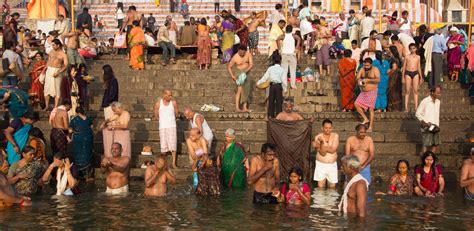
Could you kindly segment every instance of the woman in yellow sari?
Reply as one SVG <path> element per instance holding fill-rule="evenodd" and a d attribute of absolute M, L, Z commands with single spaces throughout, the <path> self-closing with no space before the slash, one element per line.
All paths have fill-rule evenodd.
<path fill-rule="evenodd" d="M 133 22 L 133 27 L 130 32 L 128 36 L 128 42 L 130 46 L 130 57 L 129 64 L 131 68 L 136 70 L 140 70 L 144 69 L 144 51 L 145 39 L 144 32 L 140 27 L 140 22 L 136 20 L 134 21 Z"/>

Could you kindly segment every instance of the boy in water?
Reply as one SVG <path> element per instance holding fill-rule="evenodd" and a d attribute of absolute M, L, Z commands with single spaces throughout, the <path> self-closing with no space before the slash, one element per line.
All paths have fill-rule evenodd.
<path fill-rule="evenodd" d="M 417 48 L 415 43 L 411 43 L 409 46 L 410 54 L 405 56 L 404 62 L 402 70 L 402 76 L 403 76 L 402 80 L 405 84 L 406 89 L 405 92 L 405 112 L 409 112 L 409 99 L 410 93 L 413 88 L 414 102 L 414 110 L 417 111 L 418 101 L 418 91 L 419 87 L 423 82 L 421 70 L 420 57 L 417 53 Z"/>

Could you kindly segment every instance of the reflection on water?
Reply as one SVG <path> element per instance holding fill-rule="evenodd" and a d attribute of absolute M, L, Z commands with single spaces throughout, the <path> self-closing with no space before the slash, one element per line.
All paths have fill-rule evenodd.
<path fill-rule="evenodd" d="M 150 227 L 168 230 L 193 229 L 226 229 L 241 230 L 248 227 L 254 230 L 284 229 L 321 230 L 346 229 L 354 230 L 411 229 L 474 230 L 474 207 L 463 200 L 461 190 L 448 191 L 445 198 L 437 200 L 411 197 L 399 198 L 387 196 L 383 197 L 376 196 L 372 194 L 382 188 L 371 187 L 369 194 L 368 217 L 363 221 L 354 217 L 345 218 L 338 215 L 337 206 L 342 190 L 326 190 L 314 189 L 312 193 L 312 205 L 306 209 L 302 209 L 277 205 L 252 205 L 252 190 L 229 190 L 224 192 L 221 197 L 198 198 L 193 195 L 191 186 L 182 184 L 174 187 L 171 194 L 164 198 L 149 198 L 143 196 L 143 182 L 132 182 L 130 194 L 122 196 L 109 196 L 102 192 L 106 189 L 103 185 L 95 186 L 91 185 L 84 189 L 85 193 L 72 197 L 42 195 L 33 197 L 34 203 L 32 208 L 16 208 L 0 210 L 0 229 L 37 228 L 60 229 L 67 228 L 82 229 L 86 228 L 119 229 L 150 229 Z"/>

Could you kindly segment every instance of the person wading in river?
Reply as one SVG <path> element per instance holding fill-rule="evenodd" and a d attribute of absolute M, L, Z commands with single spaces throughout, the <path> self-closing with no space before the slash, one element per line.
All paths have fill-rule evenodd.
<path fill-rule="evenodd" d="M 474 201 L 474 148 L 471 148 L 470 158 L 464 160 L 461 170 L 460 179 L 460 186 L 464 188 L 465 192 L 464 197 L 465 195 L 466 200 Z"/>
<path fill-rule="evenodd" d="M 276 197 L 280 193 L 277 185 L 280 180 L 280 172 L 279 161 L 276 157 L 275 149 L 275 145 L 267 143 L 262 145 L 261 154 L 256 156 L 252 158 L 248 180 L 248 184 L 254 185 L 253 203 L 258 204 L 277 204 L 278 202 Z"/>
<path fill-rule="evenodd" d="M 371 182 L 370 165 L 374 158 L 375 152 L 374 144 L 372 138 L 366 135 L 367 128 L 364 124 L 360 124 L 355 127 L 356 135 L 348 138 L 346 142 L 345 149 L 345 155 L 348 156 L 352 155 L 357 156 L 360 164 L 360 173 L 367 181 L 369 186 Z"/>
<path fill-rule="evenodd" d="M 107 188 L 106 193 L 114 195 L 118 194 L 127 193 L 129 190 L 128 182 L 129 172 L 129 167 L 130 157 L 122 156 L 122 145 L 119 143 L 113 143 L 111 149 L 112 157 L 104 157 L 101 163 L 101 167 L 107 169 L 107 175 L 106 182 Z"/>
<path fill-rule="evenodd" d="M 360 164 L 358 156 L 344 156 L 341 161 L 342 165 L 342 169 L 343 173 L 347 176 L 348 182 L 344 190 L 341 200 L 339 204 L 339 210 L 343 211 L 344 215 L 348 214 L 355 214 L 359 217 L 366 217 L 366 206 L 367 200 L 368 182 L 359 173 Z"/>
<path fill-rule="evenodd" d="M 169 169 L 164 156 L 160 156 L 156 158 L 156 163 L 148 166 L 145 173 L 145 189 L 144 196 L 165 196 L 167 192 L 167 182 L 174 185 L 176 182 L 176 178 L 172 172 Z"/>

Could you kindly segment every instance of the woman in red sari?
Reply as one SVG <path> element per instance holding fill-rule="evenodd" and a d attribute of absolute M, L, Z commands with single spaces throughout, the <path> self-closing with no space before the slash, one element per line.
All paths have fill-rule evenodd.
<path fill-rule="evenodd" d="M 338 68 L 340 76 L 340 80 L 339 80 L 341 92 L 341 105 L 342 111 L 354 110 L 354 91 L 356 84 L 356 80 L 355 75 L 357 62 L 351 58 L 353 52 L 347 48 L 344 52 L 344 58 L 340 60 L 338 64 Z"/>
<path fill-rule="evenodd" d="M 464 44 L 464 39 L 463 35 L 458 33 L 458 29 L 457 28 L 453 26 L 450 30 L 450 36 L 447 43 L 448 49 L 447 54 L 448 64 L 449 76 L 451 81 L 457 81 L 459 76 L 459 73 L 461 69 L 461 59 L 462 53 L 461 48 L 460 46 Z"/>
<path fill-rule="evenodd" d="M 41 81 L 45 82 L 44 81 L 44 79 L 40 81 L 40 76 L 43 72 L 46 67 L 46 62 L 43 58 L 42 54 L 39 51 L 35 56 L 35 60 L 36 60 L 35 64 L 34 64 L 30 74 L 32 82 L 30 92 L 29 90 L 29 95 L 33 97 L 34 107 L 36 107 L 41 104 L 44 103 L 44 86 L 42 82 Z"/>
<path fill-rule="evenodd" d="M 134 21 L 133 22 L 133 27 L 130 32 L 128 36 L 128 43 L 130 47 L 130 57 L 129 64 L 132 69 L 139 70 L 143 70 L 144 68 L 144 51 L 145 39 L 144 32 L 140 27 L 140 22 L 136 20 Z"/>
<path fill-rule="evenodd" d="M 199 68 L 201 71 L 204 65 L 204 69 L 208 69 L 211 61 L 211 40 L 209 36 L 210 27 L 207 24 L 206 18 L 202 18 L 197 28 L 198 30 L 197 49 L 197 62 L 199 66 Z"/>

